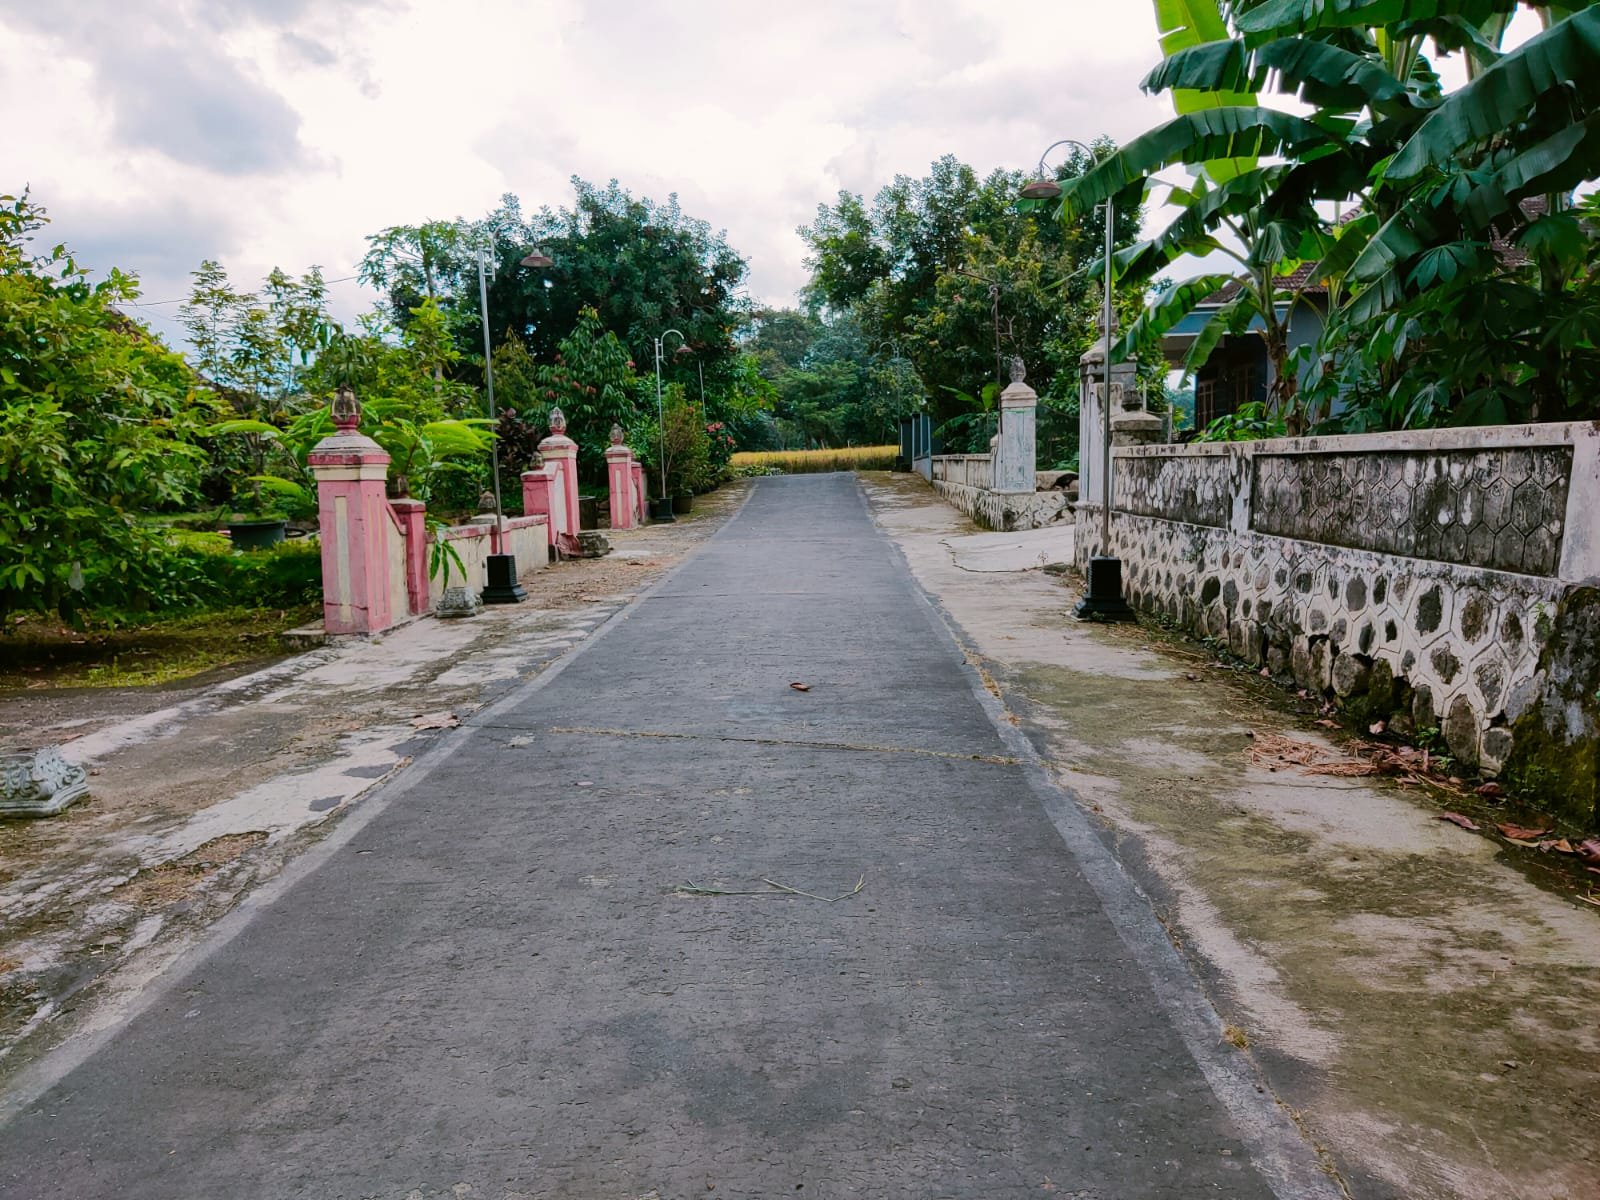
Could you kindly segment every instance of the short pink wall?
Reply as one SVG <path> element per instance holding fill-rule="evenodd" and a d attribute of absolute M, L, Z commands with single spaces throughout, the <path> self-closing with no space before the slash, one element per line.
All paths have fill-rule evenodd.
<path fill-rule="evenodd" d="M 549 545 L 555 545 L 565 511 L 564 494 L 557 486 L 559 479 L 558 472 L 552 467 L 547 465 L 536 471 L 524 472 L 521 477 L 523 486 L 524 510 L 526 515 L 544 517 Z"/>
<path fill-rule="evenodd" d="M 487 523 L 449 527 L 442 531 L 443 538 L 456 550 L 462 561 L 462 571 L 451 566 L 449 586 L 465 585 L 480 592 L 487 582 L 487 558 L 494 548 L 493 527 Z M 504 549 L 515 556 L 519 579 L 547 566 L 549 557 L 549 540 L 546 532 L 547 522 L 542 515 L 505 519 Z M 428 580 L 430 610 L 441 598 L 446 585 L 442 573 Z"/>
<path fill-rule="evenodd" d="M 421 501 L 406 499 L 389 501 L 391 510 L 395 515 L 405 540 L 405 590 L 409 615 L 419 615 L 431 610 L 428 581 L 428 561 L 429 549 L 426 536 L 425 505 Z"/>

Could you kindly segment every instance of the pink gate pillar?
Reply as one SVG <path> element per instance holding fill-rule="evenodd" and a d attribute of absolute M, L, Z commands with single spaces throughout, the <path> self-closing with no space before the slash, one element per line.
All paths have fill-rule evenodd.
<path fill-rule="evenodd" d="M 634 527 L 632 452 L 623 442 L 624 434 L 620 426 L 613 426 L 611 433 L 611 445 L 604 451 L 608 468 L 610 523 L 612 530 L 626 530 Z"/>
<path fill-rule="evenodd" d="M 562 502 L 561 525 L 553 531 L 558 537 L 564 533 L 575 539 L 579 529 L 579 508 L 576 443 L 565 435 L 566 419 L 559 408 L 553 408 L 549 416 L 551 435 L 539 443 L 539 449 L 547 464 L 555 469 L 560 483 Z"/>
<path fill-rule="evenodd" d="M 357 432 L 361 411 L 352 391 L 341 387 L 332 409 L 337 432 L 319 442 L 307 456 L 307 464 L 317 482 L 324 599 L 324 626 L 330 634 L 380 633 L 397 622 L 390 603 L 388 538 L 390 518 L 385 484 L 390 458 L 375 441 Z"/>

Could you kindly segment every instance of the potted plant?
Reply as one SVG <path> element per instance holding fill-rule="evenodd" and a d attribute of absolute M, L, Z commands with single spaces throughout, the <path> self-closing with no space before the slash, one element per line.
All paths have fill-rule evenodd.
<path fill-rule="evenodd" d="M 706 427 L 701 420 L 697 408 L 683 396 L 681 389 L 669 389 L 665 415 L 665 447 L 667 462 L 667 475 L 674 513 L 682 515 L 691 512 L 697 484 L 706 476 L 709 460 L 710 444 Z"/>
<path fill-rule="evenodd" d="M 268 500 L 260 483 L 252 480 L 252 485 L 236 493 L 233 508 L 226 525 L 234 548 L 242 550 L 263 549 L 285 541 L 288 517 Z"/>

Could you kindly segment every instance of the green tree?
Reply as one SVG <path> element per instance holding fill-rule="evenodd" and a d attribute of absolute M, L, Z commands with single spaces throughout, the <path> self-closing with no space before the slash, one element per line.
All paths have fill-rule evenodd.
<path fill-rule="evenodd" d="M 468 261 L 473 236 L 464 222 L 459 219 L 452 221 L 433 220 L 414 225 L 392 225 L 367 238 L 369 248 L 359 267 L 360 280 L 388 295 L 394 321 L 403 325 L 408 315 L 425 300 L 442 301 L 459 286 Z"/>
<path fill-rule="evenodd" d="M 641 382 L 625 347 L 616 335 L 603 327 L 597 310 L 584 307 L 572 332 L 562 340 L 552 362 L 539 364 L 534 373 L 542 393 L 542 423 L 547 425 L 550 408 L 560 407 L 568 423 L 568 434 L 578 445 L 580 476 L 597 483 L 605 479 L 604 449 L 610 444 L 610 431 L 614 425 L 628 426 L 634 419 Z"/>
<path fill-rule="evenodd" d="M 1035 219 L 1038 203 L 1017 200 L 1025 178 L 1020 172 L 997 170 L 982 178 L 971 167 L 945 155 L 922 180 L 899 176 L 879 191 L 870 207 L 858 196 L 843 192 L 834 205 L 819 207 L 816 222 L 799 230 L 811 250 L 807 260 L 812 276 L 804 295 L 815 310 L 833 315 L 849 313 L 874 351 L 873 403 L 886 391 L 902 399 L 926 398 L 946 434 L 962 443 L 986 443 L 994 428 L 993 401 L 1005 378 L 1004 359 L 1020 354 L 1037 391 L 1063 405 L 1076 402 L 1076 360 L 1094 337 L 1090 289 L 1104 238 L 1103 217 L 1093 211 L 1072 222 L 1042 223 Z M 1117 210 L 1116 243 L 1127 246 L 1137 235 L 1142 216 L 1135 205 Z M 1058 167 L 1059 178 L 1074 179 L 1093 164 L 1080 150 Z M 884 368 L 902 354 L 913 369 L 886 374 Z M 807 413 L 819 403 L 814 380 L 805 388 Z M 848 391 L 848 380 L 833 372 L 834 393 Z M 1103 141 L 1096 152 L 1106 156 L 1113 147 Z M 892 425 L 871 439 L 880 440 L 892 434 Z M 885 424 L 875 413 L 873 428 Z"/>
<path fill-rule="evenodd" d="M 24 195 L 0 197 L 0 613 L 17 609 L 75 614 L 88 607 L 168 594 L 173 585 L 154 564 L 151 539 L 137 518 L 144 512 L 185 503 L 195 492 L 203 457 L 193 440 L 212 414 L 207 397 L 191 392 L 192 376 L 183 362 L 116 307 L 138 299 L 137 281 L 114 268 L 101 283 L 92 283 L 63 244 L 35 254 L 30 243 L 47 222 L 45 211 Z"/>
<path fill-rule="evenodd" d="M 551 362 L 563 339 L 578 327 L 584 308 L 595 310 L 601 327 L 614 333 L 635 363 L 650 365 L 654 339 L 672 327 L 682 331 L 692 354 L 665 363 L 666 374 L 697 397 L 700 373 L 704 373 L 708 395 L 728 388 L 738 354 L 733 335 L 744 323 L 749 304 L 739 293 L 748 271 L 745 262 L 719 232 L 683 212 L 674 196 L 662 205 L 633 196 L 614 181 L 602 189 L 575 177 L 576 202 L 571 209 L 544 209 L 527 218 L 513 196 L 477 227 L 494 244 L 498 267 L 489 289 L 490 328 L 497 346 L 510 335 L 524 342 L 538 362 Z M 541 269 L 521 267 L 520 261 L 534 245 L 544 247 L 555 265 Z"/>

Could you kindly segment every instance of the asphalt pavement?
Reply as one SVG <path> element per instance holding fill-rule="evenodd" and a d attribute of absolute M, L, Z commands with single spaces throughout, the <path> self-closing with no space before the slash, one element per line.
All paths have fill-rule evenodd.
<path fill-rule="evenodd" d="M 1266 1198 L 1275 1194 L 1261 1172 L 1257 1118 L 1219 1101 L 1173 1006 L 1185 1004 L 1132 948 L 1157 927 L 1149 911 L 1109 910 L 1084 849 L 1063 838 L 1038 776 L 1004 734 L 950 631 L 870 519 L 852 475 L 763 479 L 743 511 L 675 572 L 553 670 L 451 732 L 277 886 L 236 914 L 136 1016 L 0 1128 L 0 1196 L 19 1200 L 426 1199 L 888 1197 Z"/>

